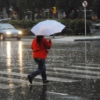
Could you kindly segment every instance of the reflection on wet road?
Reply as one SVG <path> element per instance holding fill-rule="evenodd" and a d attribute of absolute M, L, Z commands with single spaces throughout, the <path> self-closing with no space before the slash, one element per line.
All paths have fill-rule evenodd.
<path fill-rule="evenodd" d="M 46 85 L 42 85 L 42 81 L 40 76 L 38 76 L 33 80 L 33 84 L 32 86 L 28 86 L 28 82 L 27 77 L 28 73 L 32 72 L 37 66 L 33 59 L 32 58 L 32 52 L 30 48 L 30 45 L 32 40 L 30 39 L 22 39 L 21 41 L 9 40 L 4 41 L 0 41 L 0 99 L 3 100 L 99 100 L 100 98 L 100 89 L 99 91 L 100 85 L 100 45 L 99 41 L 70 42 L 66 42 L 58 43 L 54 41 L 53 42 L 53 46 L 51 50 L 50 49 L 49 54 L 46 61 L 48 80 L 51 82 Z"/>
<path fill-rule="evenodd" d="M 6 43 L 6 47 L 7 59 L 7 63 L 6 61 L 7 65 L 7 66 L 11 66 L 11 62 L 12 58 L 11 57 L 11 53 L 13 52 L 12 47 L 13 49 L 12 43 L 9 41 L 7 41 Z M 18 50 L 18 52 L 17 50 L 18 54 L 19 60 L 18 58 L 20 67 L 22 67 L 22 42 L 18 42 L 18 48 L 17 46 Z"/>
<path fill-rule="evenodd" d="M 7 66 L 10 66 L 11 64 L 11 43 L 9 42 L 8 41 L 6 46 L 8 47 L 6 47 L 7 55 Z"/>

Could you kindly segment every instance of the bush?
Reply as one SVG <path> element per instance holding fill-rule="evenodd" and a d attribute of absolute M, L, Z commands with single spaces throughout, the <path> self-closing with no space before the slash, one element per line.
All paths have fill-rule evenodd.
<path fill-rule="evenodd" d="M 85 25 L 84 20 L 80 19 L 76 19 L 72 20 L 70 19 L 68 19 L 63 22 L 62 20 L 62 24 L 63 23 L 66 25 L 67 31 L 66 31 L 68 35 L 85 35 Z M 86 24 L 87 34 L 90 34 L 90 26 L 91 24 L 89 20 L 88 19 Z"/>
<path fill-rule="evenodd" d="M 36 24 L 37 24 L 38 21 L 30 21 L 20 20 L 22 21 L 18 20 L 12 20 L 7 22 L 11 24 L 16 28 L 19 29 L 24 33 L 22 34 L 26 36 L 27 35 L 33 35 L 32 31 L 31 33 L 31 28 Z"/>
<path fill-rule="evenodd" d="M 81 19 L 73 19 L 75 20 L 69 19 L 55 19 L 65 25 L 67 27 L 59 34 L 55 34 L 58 35 L 84 35 L 85 31 L 85 25 L 83 20 Z M 32 27 L 38 23 L 39 22 L 44 20 L 45 19 L 41 20 L 37 20 L 31 21 L 20 20 L 16 20 L 4 21 L 7 22 L 13 25 L 18 29 L 21 29 L 23 31 L 24 35 L 32 35 L 34 34 L 30 31 Z M 89 20 L 87 20 L 87 34 L 91 33 L 90 32 L 90 24 L 91 24 Z"/>

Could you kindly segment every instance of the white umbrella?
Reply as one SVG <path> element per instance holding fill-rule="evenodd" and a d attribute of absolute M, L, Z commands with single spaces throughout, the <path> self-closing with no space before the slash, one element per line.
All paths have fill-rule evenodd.
<path fill-rule="evenodd" d="M 31 30 L 35 35 L 38 35 L 49 36 L 56 33 L 60 33 L 66 26 L 55 20 L 48 20 L 40 22 L 34 26 L 33 27 Z"/>

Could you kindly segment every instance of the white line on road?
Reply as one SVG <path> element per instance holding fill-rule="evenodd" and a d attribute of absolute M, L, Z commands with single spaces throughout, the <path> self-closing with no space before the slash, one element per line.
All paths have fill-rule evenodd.
<path fill-rule="evenodd" d="M 54 76 L 50 77 L 48 75 L 48 80 L 58 82 L 76 82 L 80 80 L 69 79 L 65 78 L 61 78 L 53 77 Z M 0 74 L 11 75 L 17 76 L 21 77 L 19 76 L 23 77 L 27 77 L 28 74 L 25 74 L 13 72 L 1 71 L 0 70 Z M 41 79 L 41 76 L 36 76 L 37 79 Z M 11 77 L 11 79 L 12 79 L 12 78 Z"/>
<path fill-rule="evenodd" d="M 7 85 L 3 84 L 0 84 L 0 89 L 7 89 L 16 88 L 20 86 L 10 85 L 12 84 Z"/>
<path fill-rule="evenodd" d="M 46 93 L 52 94 L 61 95 L 65 96 L 69 94 L 59 93 L 55 92 L 51 92 L 47 91 Z"/>

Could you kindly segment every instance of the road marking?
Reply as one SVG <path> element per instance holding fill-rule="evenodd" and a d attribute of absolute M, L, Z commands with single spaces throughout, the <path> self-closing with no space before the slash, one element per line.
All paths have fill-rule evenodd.
<path fill-rule="evenodd" d="M 0 89 L 9 89 L 14 88 L 18 88 L 20 86 L 16 86 L 11 84 L 7 85 L 3 84 L 0 84 Z"/>
<path fill-rule="evenodd" d="M 48 69 L 47 72 L 48 74 L 49 76 L 49 74 L 54 75 L 67 76 L 65 77 L 69 76 L 75 78 L 79 78 L 94 79 L 100 79 L 99 74 L 100 76 L 100 72 L 98 71 L 92 71 L 88 70 L 91 69 L 89 66 L 88 68 L 90 69 L 87 69 L 87 67 L 85 71 L 85 69 L 82 70 L 81 68 L 85 68 L 84 67 L 85 66 L 80 67 L 82 66 L 75 66 L 75 68 L 77 68 L 76 67 L 81 69 L 77 69 L 67 68 L 66 69 L 64 68 L 60 68 L 56 67 L 58 68 L 53 68 L 47 67 L 47 69 Z M 58 78 L 51 76 L 53 77 L 50 77 L 48 76 L 48 79 L 54 81 L 61 82 L 59 81 L 66 82 L 74 82 L 79 80 L 73 80 L 65 78 Z M 27 77 L 27 74 L 23 74 L 14 72 L 0 71 L 0 74 L 5 74 L 19 76 L 23 77 Z M 40 78 L 42 77 L 38 76 L 35 78 L 42 79 Z M 59 71 L 63 71 L 64 72 L 59 72 Z M 50 71 L 48 71 L 48 70 L 52 70 Z M 29 68 L 28 66 L 27 68 Z M 93 66 L 92 68 L 93 69 Z M 72 73 L 69 73 L 70 72 Z"/>
<path fill-rule="evenodd" d="M 65 96 L 69 94 L 59 93 L 55 92 L 51 92 L 47 91 L 46 93 L 52 94 L 56 95 L 54 94 L 59 95 Z"/>
<path fill-rule="evenodd" d="M 97 68 L 93 67 L 87 67 L 89 66 L 85 67 L 87 66 L 83 67 L 85 66 L 73 66 L 69 68 L 64 69 L 66 68 L 53 67 L 55 68 L 53 68 L 47 67 L 48 80 L 58 82 L 65 82 L 67 83 L 72 82 L 70 83 L 74 82 L 78 82 L 82 80 L 78 80 L 72 79 L 71 78 L 76 78 L 83 79 L 81 78 L 88 79 L 100 79 L 100 72 L 98 71 L 100 68 L 96 67 Z M 28 78 L 27 77 L 28 74 L 14 72 L 4 71 L 0 71 L 0 73 L 2 76 L 0 78 L 1 81 L 8 81 L 6 82 L 10 81 L 9 82 L 21 84 L 28 85 L 29 81 L 28 83 L 28 79 L 26 80 L 27 79 L 23 80 L 25 79 L 10 78 L 6 76 L 4 78 L 3 75 L 10 75 L 15 76 Z M 0 84 L 0 88 L 3 89 L 16 88 L 20 86 L 13 85 L 9 85 L 10 83 L 8 85 Z M 42 82 L 35 82 L 33 79 L 33 84 L 31 85 L 42 85 Z M 61 95 L 66 95 L 64 94 L 52 92 L 48 92 L 48 93 Z M 41 78 L 40 74 L 39 76 L 36 76 L 36 79 L 41 79 Z M 98 69 L 97 71 L 93 71 L 93 69 Z M 58 75 L 58 77 L 54 77 L 53 75 Z M 64 76 L 69 77 L 70 77 L 70 79 L 64 77 Z M 59 76 L 62 77 L 64 78 L 59 78 Z M 30 67 L 26 67 L 24 68 L 28 68 Z M 51 75 L 53 76 L 48 76 Z M 32 68 L 31 66 L 30 68 Z M 73 68 L 75 67 L 75 69 Z M 92 72 L 91 70 L 92 68 Z M 69 73 L 70 72 L 72 73 Z"/>
<path fill-rule="evenodd" d="M 63 78 L 58 78 L 51 76 L 53 77 L 49 77 L 48 75 L 48 80 L 52 81 L 63 82 L 76 82 L 80 80 L 69 79 Z M 25 74 L 13 72 L 1 71 L 0 70 L 0 74 L 11 75 L 13 75 L 23 77 L 27 77 L 28 74 Z M 36 76 L 37 79 L 41 79 L 41 76 Z M 12 79 L 12 78 L 11 77 L 11 79 Z"/>
<path fill-rule="evenodd" d="M 13 78 L 1 77 L 0 76 L 0 80 L 3 81 L 8 81 L 6 82 L 10 81 L 9 82 L 17 83 L 21 83 L 25 85 L 28 85 L 29 84 L 28 80 L 17 79 Z M 42 85 L 41 82 L 36 82 L 34 80 L 32 84 L 35 85 Z"/>
<path fill-rule="evenodd" d="M 85 66 L 81 66 L 73 65 L 71 66 L 70 67 L 70 68 L 74 68 L 87 69 L 87 70 L 90 69 L 96 69 L 100 70 L 100 67 L 95 67 Z M 100 66 L 100 65 L 99 64 L 99 66 Z"/>
<path fill-rule="evenodd" d="M 61 100 L 63 99 L 66 100 L 64 99 L 68 100 L 66 99 L 71 100 L 89 100 L 83 97 L 76 96 L 63 93 L 53 92 L 48 91 L 46 92 L 49 99 L 51 100 L 52 98 L 52 100 L 57 99 L 61 99 Z"/>
<path fill-rule="evenodd" d="M 86 70 L 77 69 L 67 68 L 46 68 L 49 69 L 57 71 L 61 71 L 75 73 L 73 72 L 78 72 L 78 74 L 81 73 L 88 74 L 92 74 L 93 75 L 94 74 L 99 75 L 100 73 L 100 72 L 96 71 L 91 71 L 86 69 Z"/>

